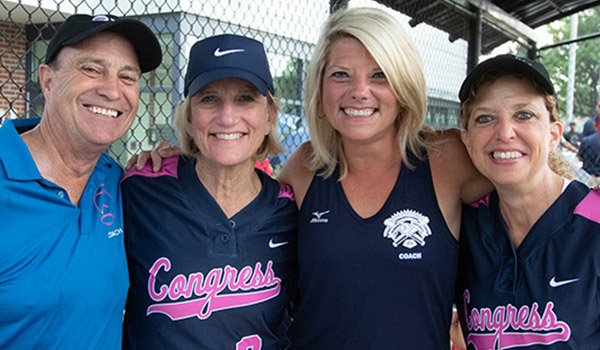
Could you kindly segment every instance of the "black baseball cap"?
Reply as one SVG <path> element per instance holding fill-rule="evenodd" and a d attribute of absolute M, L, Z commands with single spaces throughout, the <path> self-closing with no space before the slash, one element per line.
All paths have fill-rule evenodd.
<path fill-rule="evenodd" d="M 546 92 L 555 96 L 555 91 L 552 82 L 546 69 L 543 64 L 524 57 L 521 57 L 510 54 L 503 54 L 489 59 L 478 64 L 467 76 L 460 89 L 459 96 L 461 103 L 465 102 L 469 97 L 474 84 L 478 84 L 482 77 L 487 74 L 497 71 L 508 72 L 515 72 L 532 79 Z"/>
<path fill-rule="evenodd" d="M 76 14 L 69 17 L 59 28 L 50 41 L 46 54 L 45 63 L 47 64 L 53 61 L 63 47 L 79 43 L 101 32 L 105 31 L 114 32 L 122 35 L 130 41 L 136 52 L 140 68 L 142 73 L 153 70 L 160 65 L 162 58 L 162 52 L 158 41 L 155 35 L 146 25 L 139 21 L 134 19 L 125 19 L 110 15 L 97 15 L 93 16 L 80 14 Z"/>
<path fill-rule="evenodd" d="M 225 78 L 241 78 L 251 82 L 265 97 L 268 90 L 274 95 L 275 91 L 267 57 L 262 43 L 254 39 L 243 36 L 230 34 L 224 34 L 206 38 L 195 43 L 191 50 L 185 79 L 184 96 L 193 96 L 204 87 L 217 80 Z"/>

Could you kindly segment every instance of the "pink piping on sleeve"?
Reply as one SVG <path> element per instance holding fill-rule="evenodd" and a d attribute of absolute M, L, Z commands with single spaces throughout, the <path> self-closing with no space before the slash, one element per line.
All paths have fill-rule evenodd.
<path fill-rule="evenodd" d="M 596 189 L 590 191 L 586 197 L 579 203 L 574 212 L 574 214 L 580 215 L 590 220 L 595 222 L 600 223 L 600 189 Z"/>
<path fill-rule="evenodd" d="M 288 198 L 292 201 L 295 201 L 295 198 L 293 190 L 291 186 L 282 184 L 280 182 L 280 192 L 278 196 L 278 198 Z"/>

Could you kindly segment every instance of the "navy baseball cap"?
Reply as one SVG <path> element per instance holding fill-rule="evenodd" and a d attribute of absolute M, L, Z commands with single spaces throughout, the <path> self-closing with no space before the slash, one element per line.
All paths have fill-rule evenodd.
<path fill-rule="evenodd" d="M 268 91 L 275 95 L 273 82 L 266 54 L 262 42 L 243 36 L 228 34 L 224 34 L 206 38 L 195 43 L 191 50 L 185 79 L 184 96 L 192 96 L 209 84 L 217 80 L 225 78 L 241 78 L 251 82 L 265 97 Z"/>
<path fill-rule="evenodd" d="M 465 102 L 469 97 L 474 84 L 478 84 L 482 77 L 487 74 L 496 71 L 515 72 L 532 79 L 546 92 L 555 96 L 555 91 L 547 71 L 543 64 L 524 57 L 521 57 L 510 54 L 504 54 L 489 59 L 478 64 L 467 76 L 460 89 L 459 96 L 461 103 Z"/>
<path fill-rule="evenodd" d="M 162 58 L 162 51 L 157 38 L 151 30 L 144 24 L 138 20 L 121 18 L 110 15 L 97 15 L 93 16 L 80 14 L 76 14 L 69 17 L 59 28 L 50 41 L 46 54 L 45 63 L 48 64 L 54 60 L 62 48 L 82 42 L 96 34 L 105 31 L 114 32 L 122 35 L 129 40 L 135 49 L 139 65 L 142 73 L 153 70 L 160 65 Z"/>

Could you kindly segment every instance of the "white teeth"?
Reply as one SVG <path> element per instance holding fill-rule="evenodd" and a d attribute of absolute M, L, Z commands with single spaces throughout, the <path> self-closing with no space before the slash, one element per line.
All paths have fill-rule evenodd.
<path fill-rule="evenodd" d="M 344 109 L 344 112 L 350 116 L 355 117 L 366 117 L 372 115 L 374 111 L 374 109 L 361 109 L 363 110 L 351 109 L 348 108 Z"/>
<path fill-rule="evenodd" d="M 93 106 L 89 108 L 93 113 L 98 114 L 104 115 L 105 116 L 109 116 L 113 118 L 115 118 L 118 116 L 118 112 L 115 110 L 114 110 Z"/>
<path fill-rule="evenodd" d="M 511 152 L 493 152 L 493 158 L 496 159 L 514 159 L 519 158 L 523 156 L 521 152 L 513 151 Z"/>
<path fill-rule="evenodd" d="M 227 140 L 233 140 L 241 138 L 244 135 L 241 133 L 227 133 L 229 134 L 222 133 L 218 133 L 214 136 L 218 139 Z"/>

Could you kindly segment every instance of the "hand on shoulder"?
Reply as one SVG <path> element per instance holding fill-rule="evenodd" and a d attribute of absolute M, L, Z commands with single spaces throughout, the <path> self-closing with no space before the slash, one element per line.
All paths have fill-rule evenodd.
<path fill-rule="evenodd" d="M 134 154 L 129 160 L 125 168 L 127 171 L 135 165 L 138 170 L 142 170 L 145 166 L 149 159 L 151 160 L 152 168 L 153 172 L 158 172 L 162 167 L 162 160 L 173 156 L 181 154 L 180 148 L 165 141 L 160 141 L 153 150 L 149 151 L 143 151 L 138 154 Z"/>

